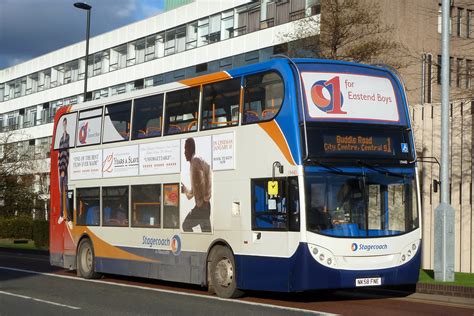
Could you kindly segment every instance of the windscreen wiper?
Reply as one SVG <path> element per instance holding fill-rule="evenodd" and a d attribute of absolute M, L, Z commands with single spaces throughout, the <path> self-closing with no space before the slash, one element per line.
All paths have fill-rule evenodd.
<path fill-rule="evenodd" d="M 359 160 L 356 162 L 361 166 L 366 167 L 379 173 L 384 174 L 390 176 L 401 178 L 406 178 L 406 175 L 389 171 L 384 168 Z"/>

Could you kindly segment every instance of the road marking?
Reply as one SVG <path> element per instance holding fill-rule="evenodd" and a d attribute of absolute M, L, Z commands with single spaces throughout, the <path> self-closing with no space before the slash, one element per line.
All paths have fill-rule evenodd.
<path fill-rule="evenodd" d="M 54 277 L 94 283 L 114 285 L 115 286 L 133 288 L 152 291 L 170 294 L 176 294 L 178 295 L 196 297 L 224 301 L 237 304 L 241 304 L 257 306 L 270 308 L 289 311 L 302 312 L 310 314 L 332 316 L 337 314 L 330 313 L 297 308 L 287 307 L 275 305 L 260 303 L 231 299 L 227 299 L 214 296 L 174 291 L 170 290 L 151 288 L 143 286 L 124 284 L 101 280 L 96 280 L 86 279 L 75 277 L 50 273 L 44 273 L 30 270 L 26 270 L 7 267 L 0 266 L 0 269 L 13 271 Z"/>
<path fill-rule="evenodd" d="M 10 292 L 0 291 L 0 294 L 2 294 L 20 298 L 27 299 L 39 302 L 53 305 L 67 308 L 75 310 L 77 310 L 81 309 L 80 307 L 72 306 L 50 301 L 32 297 L 28 296 L 11 293 Z"/>

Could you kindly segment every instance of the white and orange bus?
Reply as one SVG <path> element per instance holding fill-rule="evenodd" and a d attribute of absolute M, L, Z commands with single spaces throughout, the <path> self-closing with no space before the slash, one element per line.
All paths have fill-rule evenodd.
<path fill-rule="evenodd" d="M 326 60 L 282 58 L 260 63 L 63 108 L 55 116 L 54 139 L 51 154 L 51 207 L 50 252 L 52 265 L 77 270 L 82 277 L 93 278 L 102 273 L 119 274 L 197 284 L 207 286 L 221 297 L 236 297 L 244 290 L 295 291 L 416 283 L 420 265 L 421 225 L 418 180 L 413 138 L 404 89 L 397 75 L 385 68 Z"/>

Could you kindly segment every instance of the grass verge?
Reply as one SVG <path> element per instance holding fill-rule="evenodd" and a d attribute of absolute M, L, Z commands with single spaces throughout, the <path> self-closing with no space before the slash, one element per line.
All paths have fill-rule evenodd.
<path fill-rule="evenodd" d="M 422 283 L 439 284 L 448 285 L 465 286 L 470 287 L 474 287 L 474 274 L 468 273 L 455 272 L 455 281 L 453 282 L 439 282 L 434 280 L 434 271 L 432 270 L 422 270 L 424 269 L 420 270 L 419 282 Z"/>
<path fill-rule="evenodd" d="M 29 239 L 27 243 L 19 243 L 15 244 L 13 239 L 0 239 L 0 248 L 7 248 L 20 249 L 39 250 L 48 250 L 48 248 L 46 247 L 39 247 L 41 248 L 36 247 L 34 241 Z"/>

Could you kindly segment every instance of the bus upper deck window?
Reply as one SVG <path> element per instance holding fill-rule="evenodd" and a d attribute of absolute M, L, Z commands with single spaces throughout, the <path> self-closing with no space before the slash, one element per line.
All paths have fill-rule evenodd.
<path fill-rule="evenodd" d="M 239 117 L 240 95 L 240 78 L 233 79 L 215 83 L 204 86 L 203 91 L 202 114 L 202 129 L 210 129 L 238 125 Z"/>
<path fill-rule="evenodd" d="M 163 94 L 153 96 L 137 99 L 135 100 L 134 105 L 133 127 L 132 134 L 132 139 L 137 139 L 161 136 L 163 119 L 162 117 L 163 107 Z"/>
<path fill-rule="evenodd" d="M 193 131 L 197 131 L 197 126 L 199 102 L 200 87 L 194 87 L 192 88 L 167 93 L 166 98 L 165 111 L 164 134 L 169 135 Z"/>
<path fill-rule="evenodd" d="M 283 101 L 284 91 L 282 78 L 274 72 L 267 73 L 249 76 L 245 78 L 244 105 L 243 114 L 243 123 L 247 124 L 255 122 L 266 121 L 272 119 L 279 111 Z"/>
<path fill-rule="evenodd" d="M 103 132 L 104 130 L 103 141 L 104 143 L 109 142 L 123 141 L 129 139 L 130 129 L 131 105 L 131 101 L 127 101 L 118 103 L 115 104 L 107 105 L 105 109 L 104 123 Z"/>

